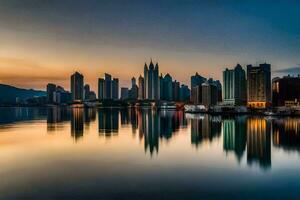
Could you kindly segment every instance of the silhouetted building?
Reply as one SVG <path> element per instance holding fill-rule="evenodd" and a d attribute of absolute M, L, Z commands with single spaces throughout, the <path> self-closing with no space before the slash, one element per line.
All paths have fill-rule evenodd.
<path fill-rule="evenodd" d="M 174 100 L 173 97 L 173 86 L 172 77 L 168 74 L 167 74 L 163 77 L 165 78 L 161 78 L 161 96 L 162 94 L 161 99 L 164 100 L 168 101 L 172 101 Z"/>
<path fill-rule="evenodd" d="M 145 85 L 144 87 L 144 79 L 140 74 L 138 81 L 138 99 L 141 100 L 145 99 L 144 93 L 145 95 L 144 89 Z"/>
<path fill-rule="evenodd" d="M 272 65 L 264 63 L 266 64 L 260 64 L 259 66 L 255 66 L 249 65 L 247 67 L 247 103 L 248 107 L 259 108 L 263 108 L 268 107 L 271 103 L 271 66 Z"/>
<path fill-rule="evenodd" d="M 144 88 L 145 95 L 145 99 L 152 100 L 158 100 L 160 99 L 160 95 L 159 76 L 159 67 L 157 62 L 155 66 L 155 68 L 153 63 L 151 59 L 151 61 L 148 68 L 147 64 L 145 62 L 144 69 L 144 82 L 145 90 Z"/>
<path fill-rule="evenodd" d="M 272 100 L 273 106 L 299 106 L 300 104 L 300 76 L 296 77 L 286 76 L 282 78 L 274 78 L 272 81 Z"/>
<path fill-rule="evenodd" d="M 134 76 L 131 80 L 131 89 L 129 91 L 129 98 L 135 100 L 138 98 L 138 86 L 137 86 L 135 77 Z"/>
<path fill-rule="evenodd" d="M 180 99 L 180 84 L 179 82 L 175 80 L 174 82 L 173 80 L 172 87 L 173 97 L 173 101 L 179 101 Z"/>
<path fill-rule="evenodd" d="M 119 97 L 119 81 L 117 78 L 113 78 L 112 80 L 112 76 L 109 74 L 105 73 L 104 75 L 105 77 L 104 79 L 100 78 L 98 80 L 98 97 L 100 100 L 105 99 L 118 99 Z"/>
<path fill-rule="evenodd" d="M 98 98 L 99 100 L 104 99 L 104 92 L 105 82 L 103 78 L 99 78 L 98 81 Z"/>
<path fill-rule="evenodd" d="M 202 84 L 202 104 L 206 106 L 208 109 L 211 106 L 217 105 L 218 99 L 218 90 L 216 85 L 215 84 L 211 84 L 207 82 L 206 82 Z"/>
<path fill-rule="evenodd" d="M 180 101 L 186 102 L 190 100 L 190 90 L 187 85 L 182 84 L 180 88 Z"/>
<path fill-rule="evenodd" d="M 119 99 L 119 79 L 117 78 L 113 78 L 112 83 L 112 99 L 116 100 Z"/>
<path fill-rule="evenodd" d="M 201 76 L 197 73 L 193 76 L 191 76 L 191 95 L 190 93 L 191 102 L 195 104 L 201 104 L 202 102 L 202 85 L 206 80 L 207 79 Z"/>
<path fill-rule="evenodd" d="M 226 69 L 223 73 L 223 94 L 224 102 L 225 104 L 234 105 L 246 105 L 247 99 L 246 77 L 245 70 L 244 71 L 240 64 L 236 64 L 238 65 L 233 69 Z"/>
<path fill-rule="evenodd" d="M 56 89 L 56 85 L 51 83 L 48 83 L 47 86 L 47 103 L 54 103 L 54 98 L 53 96 Z"/>
<path fill-rule="evenodd" d="M 71 89 L 72 101 L 83 101 L 84 93 L 83 89 L 84 85 L 84 79 L 83 75 L 77 72 L 75 72 L 71 77 Z"/>
<path fill-rule="evenodd" d="M 125 87 L 122 87 L 121 90 L 121 99 L 124 100 L 128 99 L 129 97 L 129 89 Z"/>

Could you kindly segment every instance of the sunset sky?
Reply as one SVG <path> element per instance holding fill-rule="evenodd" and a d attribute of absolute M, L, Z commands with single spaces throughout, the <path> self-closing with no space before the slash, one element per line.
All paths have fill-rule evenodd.
<path fill-rule="evenodd" d="M 190 84 L 190 76 L 196 72 L 204 76 L 220 79 L 224 68 L 233 66 L 239 63 L 243 65 L 260 63 L 266 61 L 272 64 L 273 75 L 291 73 L 295 74 L 299 72 L 300 54 L 300 1 L 294 1 L 256 1 L 223 1 L 163 0 L 159 1 L 139 0 L 39 0 L 0 0 L 0 83 L 11 84 L 19 87 L 43 89 L 48 82 L 59 84 L 69 89 L 69 76 L 76 70 L 83 73 L 86 81 L 96 90 L 97 78 L 102 77 L 105 71 L 120 79 L 121 86 L 128 85 L 132 76 L 137 76 L 143 72 L 144 63 L 152 59 L 159 62 L 160 72 L 169 73 L 176 79 L 186 84 Z"/>

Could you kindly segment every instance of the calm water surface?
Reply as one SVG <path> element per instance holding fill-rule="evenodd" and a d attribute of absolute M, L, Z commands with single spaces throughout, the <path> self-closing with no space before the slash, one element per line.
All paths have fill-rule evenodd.
<path fill-rule="evenodd" d="M 0 199 L 7 199 L 189 199 L 297 199 L 299 195 L 300 181 L 300 118 L 273 118 L 246 116 L 241 116 L 233 118 L 207 115 L 193 115 L 175 111 L 127 110 L 112 109 L 108 110 L 88 109 L 46 108 L 0 108 Z"/>

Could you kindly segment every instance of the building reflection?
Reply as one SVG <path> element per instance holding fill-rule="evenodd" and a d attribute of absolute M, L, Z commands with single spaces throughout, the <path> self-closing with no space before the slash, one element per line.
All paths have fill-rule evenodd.
<path fill-rule="evenodd" d="M 271 139 L 270 137 L 271 125 L 270 121 L 267 121 L 266 119 L 258 117 L 249 117 L 247 120 L 247 162 L 250 166 L 251 164 L 257 162 L 263 168 L 268 169 L 271 165 Z"/>
<path fill-rule="evenodd" d="M 65 107 L 51 107 L 47 109 L 47 131 L 50 132 L 58 130 L 63 128 L 62 122 L 66 122 L 70 120 L 70 110 Z"/>
<path fill-rule="evenodd" d="M 71 136 L 76 140 L 77 140 L 82 137 L 83 137 L 84 125 L 84 109 L 82 108 L 72 108 L 71 111 Z"/>
<path fill-rule="evenodd" d="M 300 152 L 300 118 L 284 118 L 280 119 L 277 119 L 273 120 L 272 129 L 273 127 L 273 145 L 278 148 L 281 148 L 287 151 L 295 151 Z"/>
<path fill-rule="evenodd" d="M 85 109 L 84 110 L 84 119 L 85 129 L 89 129 L 90 123 L 96 120 L 96 109 L 92 108 L 87 108 Z"/>
<path fill-rule="evenodd" d="M 233 152 L 234 152 L 235 155 L 238 161 L 240 162 L 242 158 L 246 148 L 246 143 L 247 139 L 246 134 L 246 126 L 247 128 L 246 121 L 246 116 L 241 116 L 227 119 L 223 119 L 222 125 L 223 135 L 223 148 L 226 153 Z"/>
<path fill-rule="evenodd" d="M 99 134 L 101 135 L 110 137 L 109 136 L 115 135 L 118 133 L 119 127 L 119 110 L 117 109 L 98 109 L 98 122 L 99 128 L 98 126 Z"/>
<path fill-rule="evenodd" d="M 221 117 L 214 116 L 208 115 L 201 115 L 195 114 L 197 115 L 188 115 L 191 120 L 191 143 L 197 147 L 204 142 L 212 142 L 213 139 L 221 136 Z"/>

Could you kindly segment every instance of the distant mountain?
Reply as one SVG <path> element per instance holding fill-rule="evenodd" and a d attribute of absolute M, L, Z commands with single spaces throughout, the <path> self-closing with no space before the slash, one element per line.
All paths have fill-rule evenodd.
<path fill-rule="evenodd" d="M 31 89 L 26 89 L 18 88 L 11 86 L 3 84 L 0 84 L 0 103 L 15 103 L 17 97 L 21 100 L 23 100 L 37 96 L 46 96 L 46 92 L 44 91 L 35 90 Z"/>

